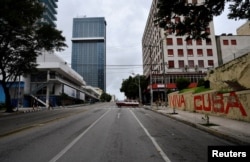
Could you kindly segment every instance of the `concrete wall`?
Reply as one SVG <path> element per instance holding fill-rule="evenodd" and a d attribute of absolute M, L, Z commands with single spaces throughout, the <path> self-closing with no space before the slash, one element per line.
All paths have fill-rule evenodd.
<path fill-rule="evenodd" d="M 175 92 L 168 95 L 169 105 L 170 107 L 175 108 L 182 110 L 201 113 L 218 116 L 234 119 L 239 120 L 250 122 L 250 90 L 240 91 L 236 92 L 234 91 L 227 93 L 220 93 L 216 91 L 212 90 L 213 91 L 209 91 L 202 93 L 193 94 L 193 92 L 181 93 Z"/>
<path fill-rule="evenodd" d="M 237 27 L 236 33 L 237 31 L 237 35 L 250 35 L 250 30 L 249 25 L 250 27 L 250 21 L 248 21 L 242 25 L 238 28 Z"/>
<path fill-rule="evenodd" d="M 250 89 L 250 64 L 250 53 L 249 53 L 245 55 L 244 55 L 229 62 L 219 67 L 218 67 L 214 70 L 209 72 L 208 76 L 205 78 L 208 79 L 210 82 L 210 87 L 218 91 L 225 90 L 235 90 L 227 84 L 226 85 L 225 81 L 233 81 L 237 82 L 241 85 L 245 87 L 246 89 Z"/>

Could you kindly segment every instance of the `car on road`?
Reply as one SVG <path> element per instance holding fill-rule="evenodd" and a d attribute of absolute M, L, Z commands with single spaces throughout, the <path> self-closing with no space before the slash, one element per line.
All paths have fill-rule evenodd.
<path fill-rule="evenodd" d="M 139 102 L 137 101 L 131 100 L 133 101 L 117 101 L 116 104 L 118 107 L 139 107 Z"/>

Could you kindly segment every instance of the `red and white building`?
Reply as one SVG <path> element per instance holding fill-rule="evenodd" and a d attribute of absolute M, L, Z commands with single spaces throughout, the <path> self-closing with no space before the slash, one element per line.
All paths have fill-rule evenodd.
<path fill-rule="evenodd" d="M 210 32 L 211 43 L 201 39 L 186 41 L 186 36 L 175 36 L 175 34 L 164 30 L 158 27 L 154 23 L 154 16 L 156 13 L 157 8 L 156 7 L 158 0 L 153 0 L 147 21 L 142 40 L 142 49 L 143 53 L 142 57 L 143 61 L 143 74 L 148 78 L 149 82 L 148 90 L 147 101 L 150 100 L 154 102 L 158 100 L 165 100 L 165 96 L 166 90 L 171 89 L 176 89 L 176 79 L 182 77 L 188 78 L 191 82 L 190 87 L 195 87 L 200 79 L 204 77 L 208 69 L 218 66 L 217 49 L 213 22 L 211 22 L 209 26 L 206 30 Z M 171 21 L 180 21 L 181 17 L 177 17 Z"/>

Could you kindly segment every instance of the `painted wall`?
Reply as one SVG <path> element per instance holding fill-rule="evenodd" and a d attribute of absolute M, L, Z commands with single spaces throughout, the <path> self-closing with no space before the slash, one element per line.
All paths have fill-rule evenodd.
<path fill-rule="evenodd" d="M 202 93 L 193 94 L 192 92 L 182 93 L 180 94 L 177 92 L 172 93 L 168 95 L 169 102 L 169 106 L 172 108 L 176 108 L 182 110 L 201 113 L 218 116 L 234 119 L 239 120 L 246 121 L 250 122 L 250 90 L 244 90 L 246 91 L 242 91 L 234 92 L 234 91 L 227 93 L 219 93 L 216 91 L 210 91 Z"/>
<path fill-rule="evenodd" d="M 229 81 L 236 81 L 241 85 L 248 89 L 250 88 L 250 81 L 249 83 L 250 77 L 250 53 L 249 53 L 245 55 L 244 55 L 229 62 L 219 67 L 215 68 L 215 70 L 213 70 L 213 73 L 210 72 L 207 77 L 207 78 L 210 82 L 210 86 L 211 88 L 219 91 L 224 90 L 234 90 L 224 82 Z"/>

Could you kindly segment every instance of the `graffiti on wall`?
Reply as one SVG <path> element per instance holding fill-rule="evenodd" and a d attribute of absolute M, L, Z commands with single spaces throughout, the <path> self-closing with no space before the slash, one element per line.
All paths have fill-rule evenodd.
<path fill-rule="evenodd" d="M 178 108 L 182 107 L 186 107 L 184 95 L 174 94 L 175 95 L 170 95 L 168 101 L 169 99 L 169 102 L 170 106 L 174 107 L 178 107 Z"/>
<path fill-rule="evenodd" d="M 224 96 L 223 94 L 219 93 L 214 93 L 202 94 L 194 96 L 194 109 L 197 110 L 201 110 L 210 112 L 212 111 L 214 112 L 228 114 L 231 109 L 239 109 L 239 112 L 240 110 L 242 116 L 247 116 L 247 114 L 239 99 L 239 98 L 235 92 L 231 92 L 230 91 L 229 96 Z"/>

